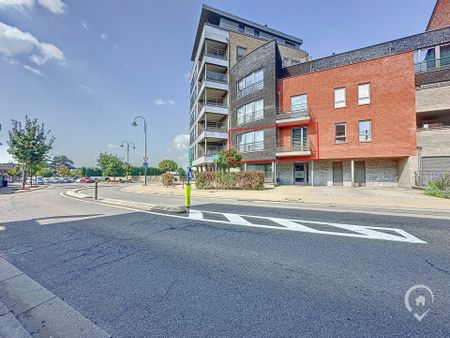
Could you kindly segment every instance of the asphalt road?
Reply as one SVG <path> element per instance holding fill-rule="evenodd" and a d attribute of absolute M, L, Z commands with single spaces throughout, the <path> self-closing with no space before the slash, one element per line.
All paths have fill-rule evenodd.
<path fill-rule="evenodd" d="M 84 202 L 61 196 L 66 187 L 55 186 L 40 191 L 0 196 L 0 251 L 0 255 L 115 337 L 176 336 L 411 336 L 450 337 L 450 221 L 408 217 L 379 216 L 371 214 L 342 213 L 307 210 L 283 209 L 279 207 L 259 207 L 256 203 L 241 205 L 211 203 L 207 199 L 196 205 L 196 209 L 269 217 L 296 218 L 308 221 L 335 222 L 377 227 L 399 228 L 427 243 L 421 244 L 346 237 L 215 223 L 164 216 Z M 428 285 L 435 296 L 428 315 L 419 323 L 406 308 L 404 298 L 408 289 L 417 284 Z M 421 310 L 420 306 L 413 307 L 413 312 Z"/>

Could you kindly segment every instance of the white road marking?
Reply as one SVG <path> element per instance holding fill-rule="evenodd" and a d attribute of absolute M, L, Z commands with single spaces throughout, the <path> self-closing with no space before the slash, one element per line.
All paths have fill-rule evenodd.
<path fill-rule="evenodd" d="M 252 226 L 253 224 L 240 216 L 236 214 L 226 213 L 222 213 L 222 215 L 226 217 L 230 223 L 239 225 L 248 226 Z"/>
<path fill-rule="evenodd" d="M 287 231 L 292 231 L 309 233 L 336 236 L 366 239 L 372 239 L 392 241 L 417 244 L 425 244 L 427 243 L 401 229 L 396 228 L 378 227 L 367 226 L 328 222 L 311 221 L 305 220 L 284 219 L 251 215 L 242 215 L 208 211 L 203 211 L 195 209 L 190 209 L 188 216 L 174 215 L 128 207 L 101 203 L 99 202 L 90 201 L 68 196 L 63 193 L 59 195 L 69 198 L 88 203 L 97 204 L 110 207 L 135 211 L 166 217 L 182 219 L 187 219 L 212 223 L 218 223 L 230 225 L 238 225 L 276 230 Z M 248 222 L 246 225 L 233 223 L 230 219 L 246 221 L 242 216 L 250 217 L 253 219 L 263 219 L 273 221 L 283 227 L 272 226 Z M 324 225 L 353 232 L 355 233 L 348 233 L 318 230 L 308 227 L 302 224 L 309 224 Z M 202 213 L 220 214 L 226 217 L 228 221 L 205 219 Z M 390 234 L 383 232 L 383 230 L 397 233 L 399 235 Z"/>

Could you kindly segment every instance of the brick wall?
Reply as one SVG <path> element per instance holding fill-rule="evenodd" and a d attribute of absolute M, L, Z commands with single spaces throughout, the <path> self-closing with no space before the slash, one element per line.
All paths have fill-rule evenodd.
<path fill-rule="evenodd" d="M 408 52 L 323 71 L 283 79 L 279 81 L 280 100 L 283 111 L 290 110 L 290 97 L 301 94 L 307 94 L 313 119 L 319 123 L 320 141 L 320 159 L 364 158 L 373 157 L 379 158 L 400 157 L 413 156 L 416 152 L 416 129 L 415 88 L 413 62 L 413 52 Z M 358 129 L 360 120 L 372 120 L 372 142 L 366 143 L 359 142 Z M 371 105 L 358 105 L 357 98 L 358 84 L 370 83 Z M 347 144 L 335 144 L 335 123 L 345 122 L 347 126 Z M 346 108 L 334 109 L 334 89 L 339 87 L 346 87 Z M 317 148 L 314 130 L 310 130 L 310 140 L 313 148 Z"/>
<path fill-rule="evenodd" d="M 432 16 L 428 25 L 427 30 L 428 31 L 446 27 L 450 26 L 450 0 L 438 0 Z"/>

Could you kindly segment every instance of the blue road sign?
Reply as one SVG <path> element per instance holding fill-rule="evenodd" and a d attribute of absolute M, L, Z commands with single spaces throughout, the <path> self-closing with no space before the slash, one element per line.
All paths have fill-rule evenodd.
<path fill-rule="evenodd" d="M 193 177 L 192 168 L 190 167 L 188 167 L 187 175 L 188 181 L 189 182 L 191 181 Z"/>
<path fill-rule="evenodd" d="M 148 162 L 144 162 L 143 165 L 145 168 L 148 168 Z"/>

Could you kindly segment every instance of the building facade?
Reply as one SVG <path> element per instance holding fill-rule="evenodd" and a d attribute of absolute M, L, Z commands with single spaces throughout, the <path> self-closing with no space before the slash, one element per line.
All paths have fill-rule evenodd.
<path fill-rule="evenodd" d="M 212 170 L 214 156 L 221 150 L 227 148 L 230 110 L 230 101 L 229 84 L 231 80 L 229 70 L 244 56 L 272 39 L 277 39 L 279 46 L 279 50 L 282 55 L 281 61 L 286 66 L 306 61 L 308 57 L 307 53 L 300 49 L 302 43 L 301 39 L 291 36 L 211 7 L 203 5 L 191 58 L 193 66 L 190 76 L 190 149 L 194 167 L 198 170 Z"/>
<path fill-rule="evenodd" d="M 423 183 L 424 177 L 450 171 L 450 60 L 450 52 L 449 1 L 439 0 L 436 6 L 426 32 L 419 34 L 315 60 L 307 60 L 307 54 L 282 42 L 277 38 L 262 40 L 228 31 L 227 102 L 227 133 L 220 146 L 237 149 L 242 155 L 242 170 L 262 170 L 265 174 L 267 183 L 282 184 L 352 186 L 410 186 Z M 211 142 L 207 137 L 200 139 L 195 133 L 191 138 L 197 161 L 202 163 L 206 160 L 199 157 Z M 248 46 L 244 54 L 238 47 Z M 199 124 L 196 129 L 202 131 L 202 118 Z"/>

